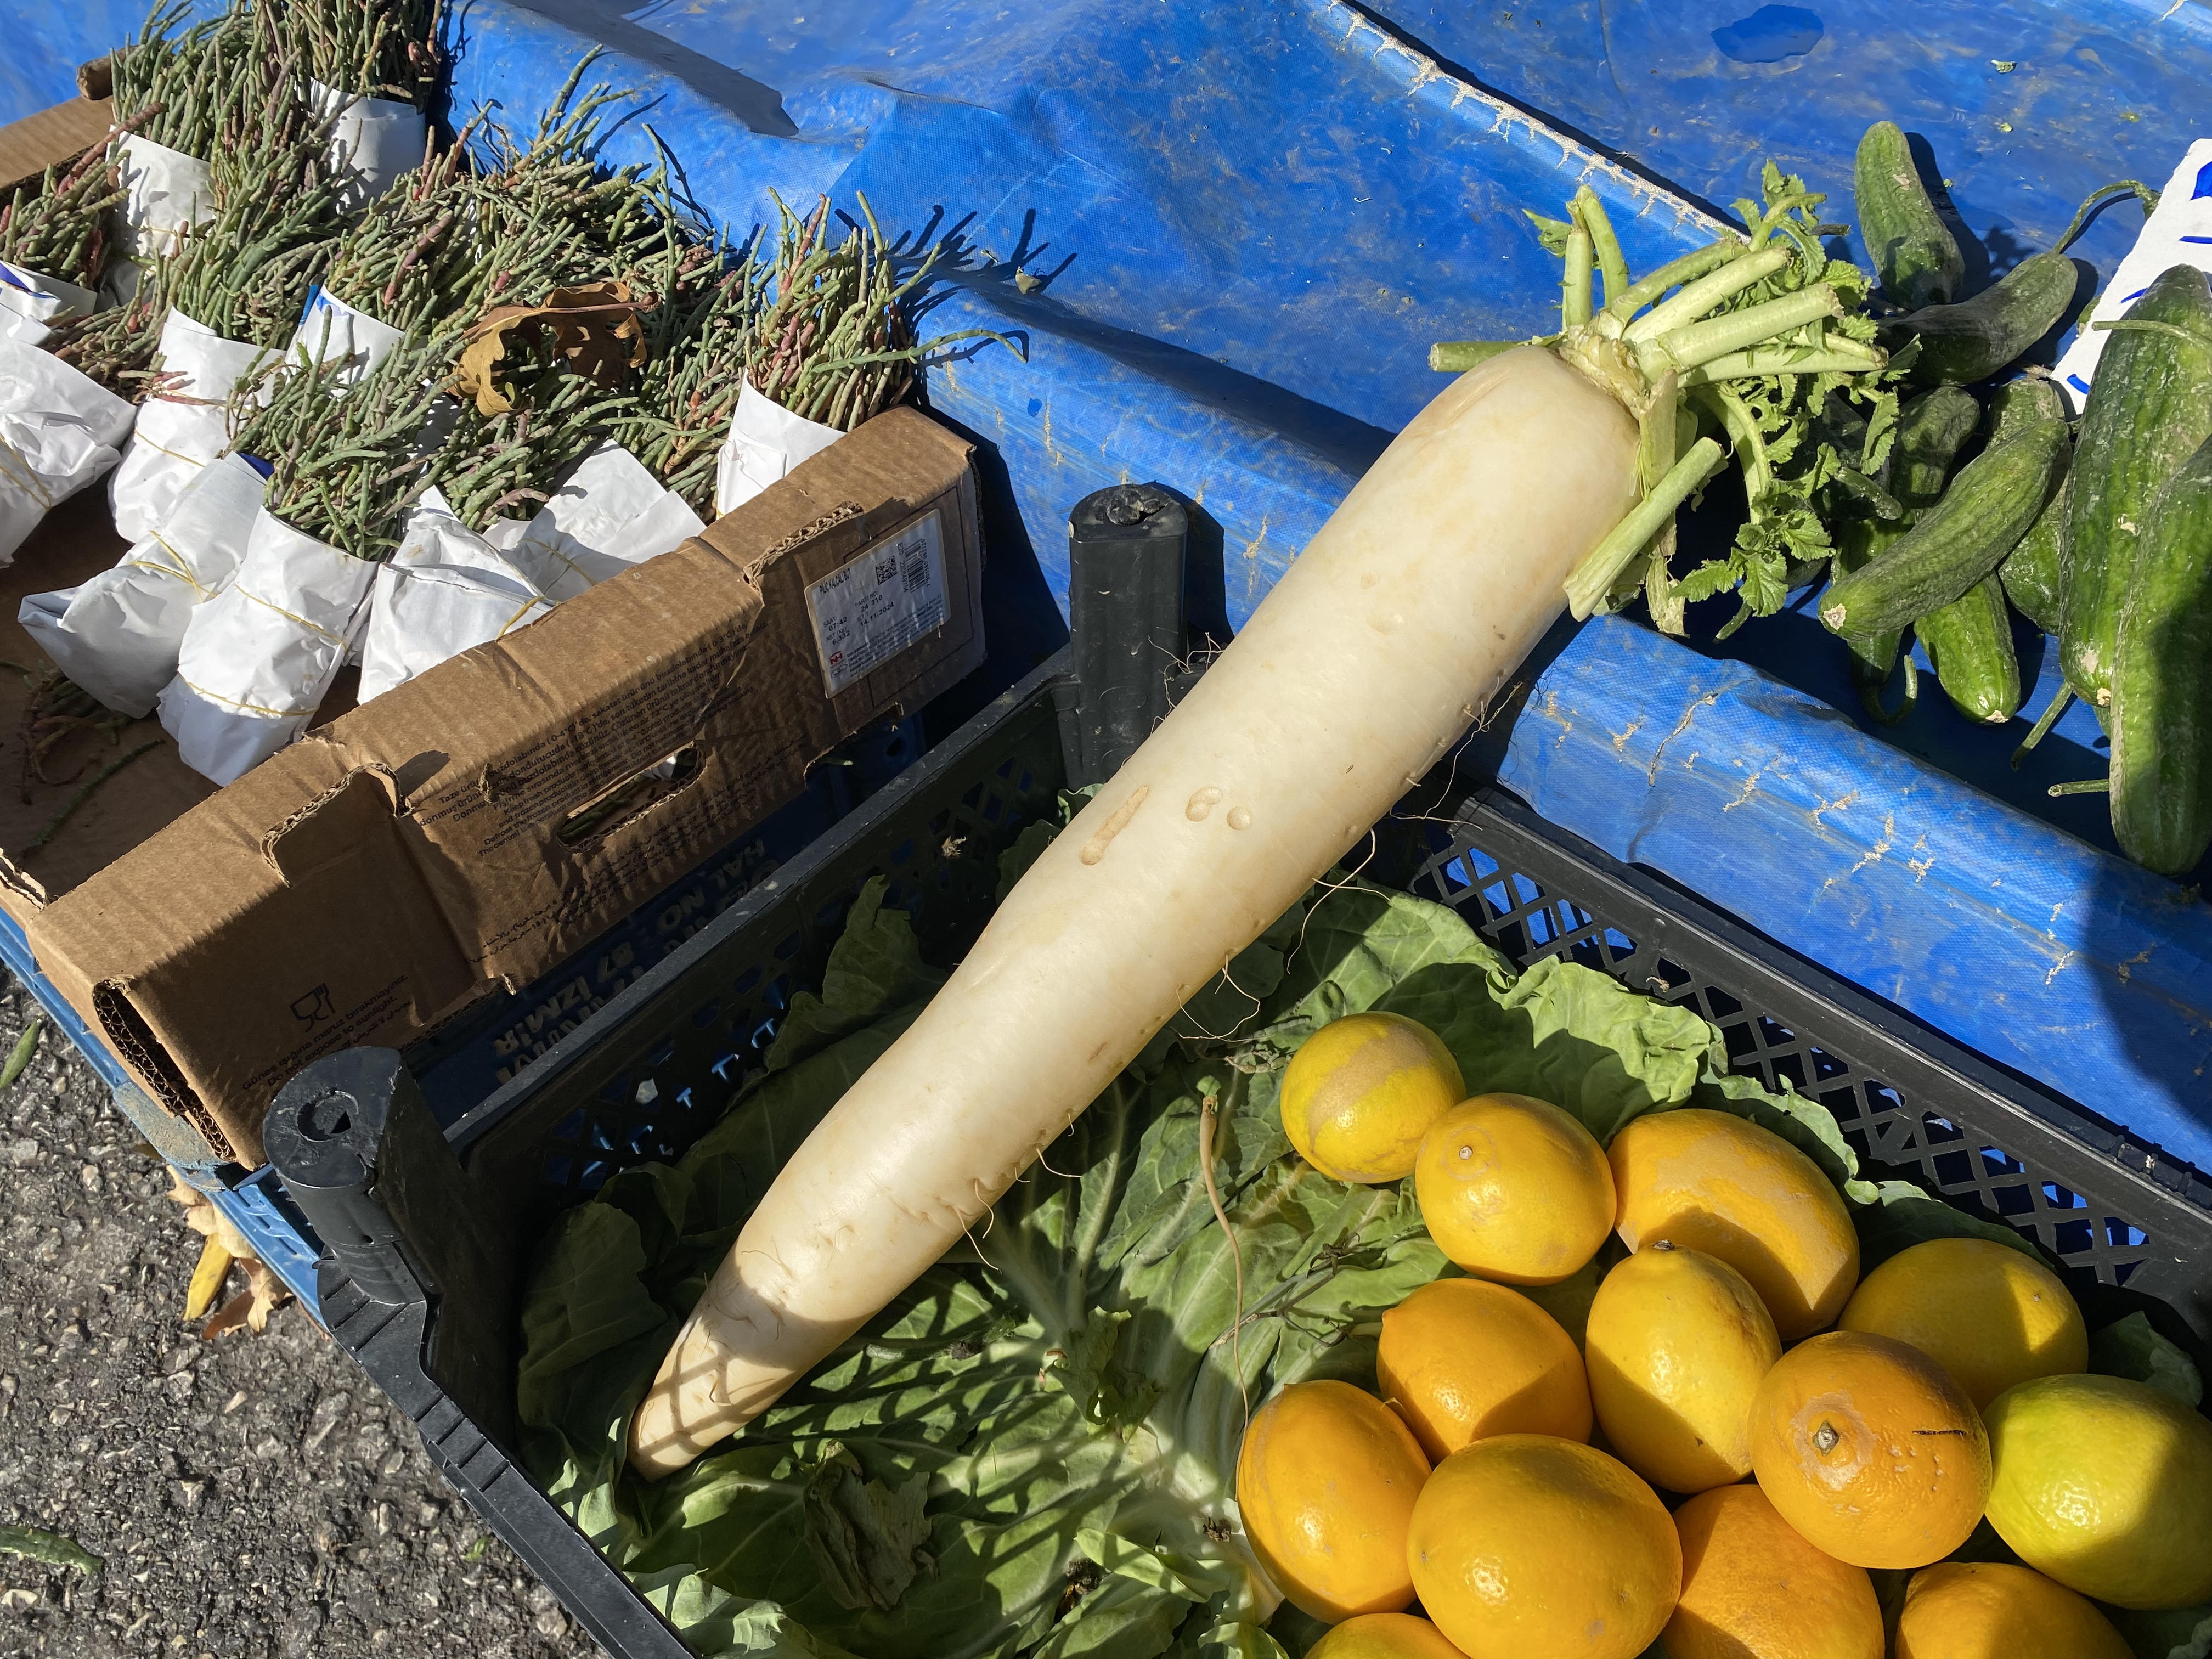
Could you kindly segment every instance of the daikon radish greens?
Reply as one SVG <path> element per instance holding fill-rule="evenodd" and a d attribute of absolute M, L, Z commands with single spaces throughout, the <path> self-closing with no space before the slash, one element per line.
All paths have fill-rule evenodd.
<path fill-rule="evenodd" d="M 761 1412 L 946 1252 L 1194 994 L 1283 912 L 1458 740 L 1561 610 L 1564 583 L 1582 607 L 1608 594 L 1634 559 L 1656 551 L 1676 507 L 1722 463 L 1721 445 L 1702 436 L 1677 455 L 1677 402 L 1685 380 L 1722 384 L 1881 368 L 1879 350 L 1828 337 L 1844 302 L 1825 282 L 1708 319 L 1705 313 L 1819 254 L 1817 239 L 1775 234 L 1784 214 L 1632 285 L 1595 196 L 1575 201 L 1561 337 L 1555 345 L 1498 349 L 1414 417 L 1316 535 L 1205 677 L 1016 886 L 944 989 L 801 1146 L 749 1219 L 635 1417 L 631 1455 L 641 1473 L 672 1471 Z M 1595 264 L 1610 296 L 1601 321 L 1589 290 Z"/>
<path fill-rule="evenodd" d="M 1278 1385 L 1328 1376 L 1370 1382 L 1378 1312 L 1447 1269 L 1406 1190 L 1336 1183 L 1294 1155 L 1275 1094 L 1285 1059 L 1321 1024 L 1376 1007 L 1435 1029 L 1470 1079 L 1558 1102 L 1601 1137 L 1643 1110 L 1688 1103 L 1754 1117 L 1850 1182 L 1851 1158 L 1826 1109 L 1731 1077 L 1720 1036 L 1690 1008 L 1658 1004 L 1577 964 L 1546 962 L 1519 975 L 1450 910 L 1395 892 L 1334 880 L 1304 896 L 1176 1018 L 945 1257 L 728 1445 L 675 1476 L 648 1482 L 624 1463 L 627 1416 L 730 1239 L 793 1148 L 910 1025 L 941 980 L 878 882 L 855 903 L 817 998 L 802 994 L 735 1109 L 676 1165 L 631 1169 L 562 1218 L 541 1253 L 524 1300 L 518 1406 L 526 1466 L 702 1659 L 776 1652 L 816 1659 L 1012 1656 L 1276 1659 L 1315 1635 L 1254 1569 L 1231 1495 L 1245 1415 Z M 1914 1194 L 1917 1202 L 1859 1210 L 1869 1227 L 1972 1224 L 1962 1213 Z M 1245 1318 L 1237 1328 L 1238 1270 L 1198 1170 L 1210 1133 L 1218 1192 L 1235 1227 Z M 1533 1291 L 1571 1322 L 1595 1283 Z M 1034 824 L 1000 863 L 1003 885 L 1042 833 Z M 1079 855 L 1081 830 L 1056 843 Z"/>

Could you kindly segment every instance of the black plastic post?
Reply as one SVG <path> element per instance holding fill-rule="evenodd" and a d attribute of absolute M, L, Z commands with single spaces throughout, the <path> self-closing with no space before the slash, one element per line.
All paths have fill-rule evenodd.
<path fill-rule="evenodd" d="M 421 1299 L 422 1292 L 399 1249 L 397 1227 L 385 1205 L 372 1195 L 384 1141 L 398 1093 L 416 1087 L 394 1050 L 356 1048 L 315 1061 L 293 1078 L 279 1093 L 264 1123 L 265 1155 L 295 1200 L 347 1274 L 373 1300 L 392 1304 Z"/>
<path fill-rule="evenodd" d="M 1108 779 L 1149 734 L 1170 708 L 1168 683 L 1186 653 L 1183 568 L 1189 524 L 1182 505 L 1157 485 L 1131 484 L 1097 491 L 1078 501 L 1070 516 L 1071 626 L 1073 659 L 1079 685 L 1080 753 L 1070 757 L 1077 787 Z"/>

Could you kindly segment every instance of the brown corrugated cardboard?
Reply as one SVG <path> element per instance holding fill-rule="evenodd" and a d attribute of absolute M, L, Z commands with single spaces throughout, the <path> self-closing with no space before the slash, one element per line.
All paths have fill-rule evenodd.
<path fill-rule="evenodd" d="M 455 659 L 331 721 L 72 885 L 19 878 L 0 901 L 24 919 L 39 963 L 157 1099 L 195 1126 L 217 1156 L 258 1162 L 260 1118 L 278 1086 L 308 1060 L 357 1042 L 402 1047 L 491 987 L 528 982 L 798 793 L 811 762 L 884 712 L 915 709 L 981 663 L 979 532 L 967 445 L 923 415 L 902 409 L 871 422 L 690 543 L 562 605 L 540 623 Z M 102 790 L 130 789 L 152 753 Z"/>
<path fill-rule="evenodd" d="M 64 166 L 106 137 L 111 124 L 112 104 L 105 95 L 97 100 L 82 98 L 59 104 L 0 127 L 0 198 L 25 181 L 37 179 L 48 166 Z M 79 70 L 81 80 L 94 66 Z"/>

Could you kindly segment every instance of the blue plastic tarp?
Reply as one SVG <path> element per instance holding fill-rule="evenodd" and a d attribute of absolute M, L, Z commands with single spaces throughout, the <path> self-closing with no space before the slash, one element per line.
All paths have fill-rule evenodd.
<path fill-rule="evenodd" d="M 1832 708 L 1741 663 L 1709 659 L 1622 619 L 1595 621 L 1549 665 L 1513 731 L 1500 779 L 1534 808 L 1620 857 L 1686 879 L 1772 938 L 2203 1170 L 2212 1161 L 2212 909 L 2166 881 L 2015 812 L 1988 795 L 1867 736 Z"/>
<path fill-rule="evenodd" d="M 744 0 L 474 0 L 456 12 L 452 118 L 484 110 L 526 127 L 587 46 L 611 48 L 594 76 L 641 92 L 607 154 L 646 160 L 652 129 L 673 147 L 697 200 L 741 232 L 823 191 L 912 238 L 957 230 L 969 267 L 929 314 L 932 329 L 996 328 L 1021 347 L 965 349 L 931 374 L 933 406 L 979 438 L 993 507 L 988 622 L 1004 675 L 1056 644 L 1066 600 L 1066 512 L 1091 489 L 1135 477 L 1170 483 L 1203 507 L 1200 606 L 1240 623 L 1395 428 L 1432 394 L 1429 342 L 1543 331 L 1554 314 L 1556 272 L 1520 210 L 1553 210 L 1585 179 L 1607 201 L 1640 269 L 1699 241 L 1771 155 L 1831 191 L 1832 216 L 1850 220 L 1850 155 L 1867 121 L 1886 115 L 1928 139 L 1960 217 L 1976 282 L 2051 241 L 2087 191 L 2117 177 L 2164 178 L 2212 87 L 2212 12 L 2199 0 L 1881 0 L 1809 8 L 1702 0 L 1584 0 L 1476 8 L 1416 0 L 1293 0 L 1171 8 L 1152 0 L 1084 0 L 1018 8 L 978 0 L 801 0 L 771 11 Z M 1553 667 L 1516 738 L 1514 780 L 1555 820 L 1723 900 L 1751 922 L 1989 1052 L 2208 1164 L 2201 1002 L 2176 975 L 2203 963 L 2203 917 L 2115 860 L 2094 801 L 2049 802 L 2043 786 L 2102 767 L 2095 722 L 2076 709 L 2031 765 L 2013 774 L 2004 737 L 1966 726 L 1932 692 L 1905 726 L 1873 734 L 1858 720 L 1834 645 L 1803 615 L 1752 625 L 1705 658 L 1617 623 L 1594 629 Z M 33 11 L 0 76 L 15 115 L 70 94 L 72 70 L 136 27 L 133 7 L 88 0 Z M 1757 807 L 1696 809 L 1698 770 L 1650 776 L 1623 744 L 1551 741 L 1554 701 L 1589 729 L 1696 727 L 1705 753 L 1764 766 Z M 1962 898 L 1974 872 L 2062 894 L 2047 920 Z M 1940 904 L 1882 823 L 1925 823 L 1946 878 Z M 2096 222 L 2075 252 L 2108 272 L 2138 222 L 2125 204 Z M 1788 777 L 1820 792 L 1800 813 L 1767 800 Z M 2038 961 L 2054 939 L 2068 964 L 2031 995 Z M 1892 846 L 1834 888 L 1822 885 L 1887 836 Z M 1809 695 L 1795 695 L 1727 658 L 1758 661 Z"/>

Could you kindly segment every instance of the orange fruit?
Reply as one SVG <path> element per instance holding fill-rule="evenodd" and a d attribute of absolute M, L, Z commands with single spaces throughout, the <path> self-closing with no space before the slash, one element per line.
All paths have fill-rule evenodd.
<path fill-rule="evenodd" d="M 1850 1331 L 1814 1337 L 1784 1355 L 1763 1379 L 1753 1407 L 1750 1447 L 1757 1480 L 1782 1516 L 1814 1546 L 1838 1559 L 1863 1567 L 1910 1568 L 1940 1559 L 1966 1540 L 1983 1513 L 1992 1479 L 1990 1443 L 1980 1417 L 1960 1385 L 1928 1355 L 1893 1339 Z"/>
<path fill-rule="evenodd" d="M 2027 1565 L 2075 1591 L 2127 1609 L 2171 1609 L 2212 1601 L 2212 1422 L 2172 1395 L 2139 1382 L 2106 1376 L 2070 1375 L 2034 1378 L 2000 1395 L 1985 1413 L 1996 1467 L 1987 1516 L 1997 1533 Z"/>
<path fill-rule="evenodd" d="M 1554 1105 L 1522 1095 L 1480 1095 L 1455 1106 L 1435 1121 L 1422 1143 L 1413 1172 L 1424 1220 L 1433 1240 L 1449 1259 L 1467 1272 L 1510 1284 L 1550 1285 L 1571 1276 L 1593 1257 L 1614 1224 L 1614 1183 L 1602 1149 L 1580 1121 Z"/>
<path fill-rule="evenodd" d="M 1476 1441 L 1437 1465 L 1415 1507 L 1408 1544 L 1412 1577 L 1423 1607 L 1445 1637 L 1471 1659 L 1636 1659 L 1665 1626 L 1680 1589 L 1682 1552 L 1671 1519 L 1653 1490 L 1623 1464 L 1591 1447 L 1550 1436 L 1506 1435 Z"/>
<path fill-rule="evenodd" d="M 1399 1611 L 1414 1597 L 1407 1557 L 1408 1530 L 1416 1498 L 1430 1474 L 1428 1462 L 1406 1425 L 1379 1401 L 1346 1382 L 1328 1380 L 1291 1385 L 1255 1413 L 1244 1435 L 1237 1461 L 1237 1494 L 1245 1533 L 1263 1566 L 1296 1607 L 1331 1624 L 1360 1613 Z"/>
<path fill-rule="evenodd" d="M 1673 1515 L 1682 1549 L 1683 1583 L 1680 1597 L 1663 1633 L 1667 1659 L 1884 1659 L 1885 1635 L 1881 1610 L 1868 1572 L 1819 1551 L 1786 1522 L 1758 1486 L 1719 1486 L 1686 1500 Z"/>
<path fill-rule="evenodd" d="M 2129 1645 L 2087 1599 L 2025 1567 L 2000 1564 L 1944 1562 L 1916 1573 L 1908 1585 L 1896 1632 L 1895 1659 L 2133 1659 Z"/>
<path fill-rule="evenodd" d="M 1764 1300 L 1784 1343 L 1791 1343 L 1833 1322 L 1857 1282 L 1858 1240 L 1841 1194 L 1813 1160 L 1773 1133 L 1729 1114 L 1700 1108 L 1648 1112 L 1623 1127 L 1610 1143 L 1609 1159 L 1618 1195 L 1617 1232 L 1632 1252 L 1660 1238 L 1718 1257 L 1744 1276 Z"/>
<path fill-rule="evenodd" d="M 1395 1613 L 1360 1615 L 1336 1626 L 1307 1652 L 1306 1659 L 1464 1659 L 1461 1654 L 1429 1620 L 1413 1614 Z"/>
<path fill-rule="evenodd" d="M 1911 1246 L 1863 1277 L 1839 1317 L 1838 1328 L 1890 1336 L 1923 1350 L 1954 1375 L 1979 1411 L 2008 1387 L 2036 1376 L 2086 1371 L 2088 1338 L 2081 1310 L 2061 1279 L 2026 1252 L 1986 1238 L 1942 1238 Z"/>
<path fill-rule="evenodd" d="M 1582 1354 L 1553 1316 L 1513 1290 L 1475 1279 L 1446 1279 L 1417 1289 L 1383 1315 L 1376 1363 L 1380 1393 L 1408 1425 L 1431 1461 L 1442 1459 L 1478 1438 L 1504 1433 L 1537 1433 L 1587 1441 L 1594 1418 Z"/>
<path fill-rule="evenodd" d="M 1595 1411 L 1610 1448 L 1648 1481 L 1669 1491 L 1693 1493 L 1741 1480 L 1751 1471 L 1748 1428 L 1759 1384 L 1782 1352 L 1772 1320 L 1749 1282 L 1718 1258 L 1660 1242 L 1616 1264 L 1598 1287 L 1585 1334 L 1585 1353 Z"/>
<path fill-rule="evenodd" d="M 1431 1030 L 1403 1016 L 1371 1011 L 1336 1019 L 1312 1034 L 1294 1054 L 1280 1080 L 1279 1103 L 1285 1132 L 1298 1153 L 1321 1172 L 1336 1180 L 1371 1184 L 1399 1181 L 1412 1172 L 1424 1136 L 1435 1121 L 1465 1095 L 1461 1072 L 1449 1051 Z"/>

